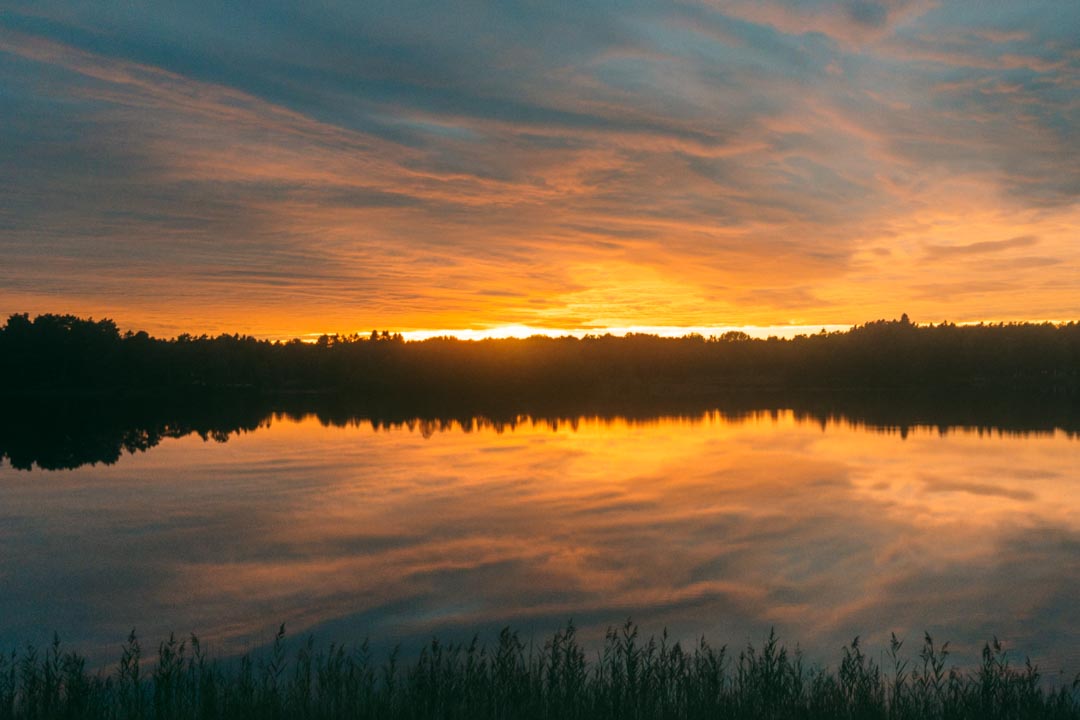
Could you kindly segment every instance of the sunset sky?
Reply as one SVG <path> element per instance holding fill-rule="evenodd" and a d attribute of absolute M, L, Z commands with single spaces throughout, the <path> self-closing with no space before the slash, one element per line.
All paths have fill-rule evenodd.
<path fill-rule="evenodd" d="M 1080 2 L 1026 2 L 605 0 L 244 3 L 57 3 L 40 0 L 0 8 L 0 314 L 59 312 L 106 318 L 160 335 L 228 331 L 275 337 L 357 331 L 482 330 L 507 326 L 586 331 L 631 327 L 834 326 L 909 314 L 914 322 L 1080 319 Z"/>

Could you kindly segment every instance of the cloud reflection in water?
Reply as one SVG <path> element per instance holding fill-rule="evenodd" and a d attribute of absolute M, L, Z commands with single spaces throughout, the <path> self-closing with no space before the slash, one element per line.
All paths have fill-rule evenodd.
<path fill-rule="evenodd" d="M 523 423 L 499 433 L 489 427 L 431 433 L 403 428 L 325 427 L 314 419 L 277 419 L 267 428 L 218 444 L 182 437 L 112 466 L 27 474 L 0 467 L 0 618 L 0 645 L 47 641 L 54 631 L 96 658 L 109 659 L 132 625 L 149 640 L 173 630 L 206 636 L 220 654 L 241 651 L 264 641 L 283 620 L 294 634 L 312 631 L 327 640 L 415 640 L 437 632 L 444 637 L 509 624 L 545 635 L 571 617 L 589 634 L 631 615 L 650 631 L 668 627 L 677 639 L 704 633 L 717 642 L 757 640 L 771 627 L 823 660 L 856 634 L 881 644 L 891 630 L 914 641 L 925 629 L 964 652 L 995 634 L 1041 659 L 1046 670 L 1076 669 L 1080 587 L 1080 501 L 1076 439 L 1060 433 L 1024 437 L 917 429 L 903 437 L 834 421 L 823 426 L 781 412 L 734 420 L 708 414 L 702 422 L 671 419 L 650 424 L 582 419 L 571 427 Z"/>

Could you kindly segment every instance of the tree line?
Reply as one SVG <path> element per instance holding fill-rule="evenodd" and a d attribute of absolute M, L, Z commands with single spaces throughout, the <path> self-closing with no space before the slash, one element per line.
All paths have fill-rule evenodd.
<path fill-rule="evenodd" d="M 1080 323 L 1043 324 L 917 325 L 907 320 L 875 320 L 847 331 L 757 340 L 737 331 L 710 338 L 694 335 L 671 339 L 642 334 L 468 341 L 446 337 L 411 342 L 387 331 L 348 335 L 322 335 L 315 343 L 271 341 L 240 335 L 153 337 L 144 332 L 121 332 L 114 322 L 59 315 L 14 314 L 0 330 L 0 394 L 19 395 L 116 393 L 153 394 L 240 390 L 256 393 L 324 393 L 369 400 L 411 402 L 434 398 L 457 401 L 557 398 L 593 399 L 703 397 L 736 389 L 915 389 L 938 392 L 1017 391 L 1076 397 L 1080 388 Z"/>

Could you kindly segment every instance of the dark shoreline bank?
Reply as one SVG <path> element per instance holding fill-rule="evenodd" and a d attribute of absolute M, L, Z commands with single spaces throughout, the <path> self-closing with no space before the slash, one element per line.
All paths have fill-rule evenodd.
<path fill-rule="evenodd" d="M 15 397 L 85 395 L 112 392 L 128 396 L 243 391 L 275 396 L 325 392 L 366 402 L 415 404 L 429 400 L 459 404 L 533 403 L 537 402 L 709 400 L 736 392 L 864 392 L 868 389 L 933 394 L 1018 393 L 1080 398 L 1080 324 L 1049 325 L 917 326 L 907 321 L 874 321 L 845 332 L 762 340 L 731 332 L 717 338 L 634 335 L 463 341 L 445 337 L 406 343 L 399 335 L 323 336 L 315 343 L 261 341 L 238 335 L 157 339 L 142 333 L 121 333 L 114 323 L 61 316 L 12 315 L 0 332 L 0 395 Z"/>

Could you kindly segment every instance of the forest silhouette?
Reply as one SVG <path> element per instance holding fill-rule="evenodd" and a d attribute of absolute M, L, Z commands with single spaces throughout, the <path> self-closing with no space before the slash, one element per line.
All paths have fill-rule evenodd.
<path fill-rule="evenodd" d="M 9 395 L 62 395 L 103 393 L 160 394 L 243 389 L 258 394 L 323 393 L 369 401 L 405 403 L 436 399 L 471 403 L 565 399 L 623 400 L 659 398 L 704 398 L 736 390 L 899 389 L 940 392 L 1017 392 L 1076 397 L 1080 388 L 1080 324 L 915 325 L 907 319 L 869 322 L 845 332 L 757 340 L 737 331 L 706 339 L 698 334 L 675 339 L 644 335 L 509 339 L 469 341 L 445 337 L 406 343 L 399 334 L 373 331 L 370 335 L 322 335 L 315 343 L 268 341 L 240 335 L 194 336 L 160 339 L 143 332 L 121 332 L 112 320 L 81 319 L 73 315 L 13 315 L 0 330 L 0 392 Z"/>

